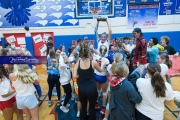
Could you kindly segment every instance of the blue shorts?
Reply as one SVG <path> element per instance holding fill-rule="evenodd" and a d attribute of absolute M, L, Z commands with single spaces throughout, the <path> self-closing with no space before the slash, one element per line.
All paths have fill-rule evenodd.
<path fill-rule="evenodd" d="M 95 75 L 95 78 L 96 82 L 103 83 L 105 83 L 107 80 L 107 76 L 105 76 Z"/>

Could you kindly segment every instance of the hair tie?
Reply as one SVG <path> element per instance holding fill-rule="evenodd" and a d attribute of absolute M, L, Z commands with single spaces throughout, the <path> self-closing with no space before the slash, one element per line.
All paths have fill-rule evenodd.
<path fill-rule="evenodd" d="M 159 75 L 159 71 L 156 71 L 154 74 L 158 73 Z"/>

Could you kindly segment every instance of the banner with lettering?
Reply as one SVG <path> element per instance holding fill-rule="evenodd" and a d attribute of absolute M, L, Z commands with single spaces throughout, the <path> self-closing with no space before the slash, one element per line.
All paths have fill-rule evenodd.
<path fill-rule="evenodd" d="M 54 33 L 52 32 L 43 32 L 41 33 L 31 33 L 33 43 L 34 49 L 34 55 L 37 56 L 46 56 L 47 46 L 46 45 L 49 37 L 52 37 L 53 38 L 52 42 L 54 46 Z"/>
<path fill-rule="evenodd" d="M 126 15 L 126 0 L 114 0 L 114 7 L 115 17 L 125 17 Z"/>
<path fill-rule="evenodd" d="M 160 0 L 160 6 L 159 15 L 171 15 L 175 14 L 175 10 L 176 0 Z"/>
<path fill-rule="evenodd" d="M 148 4 L 146 5 L 128 5 L 128 11 L 127 24 L 127 28 L 137 28 L 135 27 L 146 28 L 157 27 L 158 17 L 158 13 L 159 5 L 157 4 Z"/>
<path fill-rule="evenodd" d="M 176 0 L 175 11 L 176 14 L 180 14 L 180 0 Z"/>

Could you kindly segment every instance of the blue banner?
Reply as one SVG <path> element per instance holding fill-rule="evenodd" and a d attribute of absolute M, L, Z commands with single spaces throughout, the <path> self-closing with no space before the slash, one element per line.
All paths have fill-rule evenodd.
<path fill-rule="evenodd" d="M 129 28 L 133 28 L 137 27 L 144 28 L 156 27 L 157 26 L 158 18 L 158 11 L 159 5 L 157 4 L 150 4 L 146 5 L 128 5 L 128 12 L 127 27 Z"/>
<path fill-rule="evenodd" d="M 126 0 L 114 0 L 114 7 L 115 17 L 125 17 L 126 15 Z"/>
<path fill-rule="evenodd" d="M 0 56 L 0 64 L 33 64 L 31 65 L 36 64 L 46 64 L 47 62 L 47 57 L 45 56 Z"/>
<path fill-rule="evenodd" d="M 176 14 L 180 14 L 180 0 L 176 0 L 175 12 Z"/>
<path fill-rule="evenodd" d="M 0 0 L 0 28 L 4 28 L 19 27 L 24 26 L 35 27 L 54 26 L 72 26 L 79 25 L 79 20 L 74 18 L 74 14 L 75 2 L 74 0 Z"/>
<path fill-rule="evenodd" d="M 159 15 L 170 15 L 175 14 L 175 9 L 176 1 L 179 1 L 177 0 L 160 0 L 160 6 Z"/>

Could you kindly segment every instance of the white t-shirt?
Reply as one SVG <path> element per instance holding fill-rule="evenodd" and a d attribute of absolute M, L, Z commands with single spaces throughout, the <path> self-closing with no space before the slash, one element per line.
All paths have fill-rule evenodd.
<path fill-rule="evenodd" d="M 73 63 L 75 59 L 74 56 L 70 56 L 68 57 L 68 61 L 71 65 Z"/>
<path fill-rule="evenodd" d="M 93 60 L 97 61 L 99 65 L 101 65 L 101 62 L 104 61 L 106 62 L 104 63 L 106 63 L 103 71 L 101 72 L 100 72 L 95 69 L 95 73 L 98 75 L 102 76 L 106 76 L 107 74 L 107 67 L 109 63 L 109 60 L 108 59 L 104 57 L 102 58 L 98 55 L 94 55 L 93 58 Z M 102 66 L 100 66 L 100 67 L 101 67 Z"/>
<path fill-rule="evenodd" d="M 167 88 L 166 93 L 166 97 L 162 98 L 156 98 L 156 94 L 154 93 L 154 89 L 151 84 L 151 79 L 149 78 L 139 78 L 136 83 L 137 87 L 139 92 L 142 97 L 142 102 L 140 104 L 136 104 L 136 109 L 143 114 L 148 117 L 152 119 L 153 120 L 163 120 L 164 108 L 164 101 L 167 100 L 172 100 L 174 97 L 173 91 L 171 85 L 169 83 L 165 82 L 166 90 Z"/>
<path fill-rule="evenodd" d="M 69 65 L 64 63 L 64 59 L 63 59 L 62 55 L 60 55 L 59 62 L 59 70 L 61 75 L 59 80 L 60 80 L 61 85 L 65 85 L 69 83 L 71 79 L 71 76 L 70 69 Z"/>
<path fill-rule="evenodd" d="M 129 51 L 130 51 L 130 45 L 128 44 L 124 44 L 125 48 Z"/>
<path fill-rule="evenodd" d="M 6 78 L 1 82 L 0 83 L 0 101 L 6 101 L 10 99 L 14 96 L 16 95 L 14 94 L 13 94 L 7 97 L 3 98 L 2 95 L 4 95 L 10 92 L 11 90 L 12 92 L 12 89 L 10 85 L 10 80 Z"/>
<path fill-rule="evenodd" d="M 100 52 L 99 49 L 100 51 L 100 46 L 103 45 L 105 45 L 107 47 L 107 51 L 105 55 L 106 58 L 108 55 L 109 48 L 110 42 L 110 40 L 106 40 L 103 44 L 100 39 L 96 42 L 98 42 L 98 54 Z"/>
<path fill-rule="evenodd" d="M 16 81 L 12 81 L 14 87 L 16 91 L 16 96 L 26 96 L 33 95 L 36 90 L 33 84 L 34 83 L 30 83 L 26 84 L 24 83 L 20 80 L 14 80 Z"/>
<path fill-rule="evenodd" d="M 131 54 L 132 51 L 135 47 L 134 43 L 133 45 L 129 45 L 129 50 Z"/>

